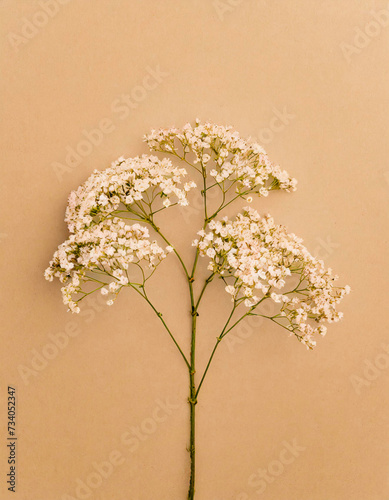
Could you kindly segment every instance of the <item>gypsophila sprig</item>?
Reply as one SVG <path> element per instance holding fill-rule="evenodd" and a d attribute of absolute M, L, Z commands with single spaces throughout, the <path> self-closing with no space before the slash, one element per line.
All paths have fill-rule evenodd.
<path fill-rule="evenodd" d="M 330 268 L 326 269 L 323 262 L 313 257 L 295 234 L 287 232 L 284 226 L 276 224 L 271 216 L 261 217 L 254 209 L 248 208 L 233 221 L 226 218 L 220 221 L 213 220 L 209 224 L 207 232 L 203 230 L 199 232 L 200 239 L 194 241 L 194 245 L 199 247 L 200 255 L 210 257 L 208 268 L 215 273 L 222 274 L 227 281 L 226 290 L 236 301 L 243 297 L 243 303 L 252 309 L 267 296 L 280 306 L 279 312 L 271 318 L 289 330 L 304 344 L 310 349 L 316 345 L 313 335 L 326 333 L 326 327 L 320 323 L 337 321 L 342 318 L 342 313 L 336 311 L 336 307 L 343 297 L 350 292 L 350 286 L 340 287 L 335 286 L 335 282 L 338 278 Z"/>
<path fill-rule="evenodd" d="M 209 189 L 218 186 L 224 193 L 234 187 L 236 193 L 243 198 L 252 193 L 256 193 L 262 196 L 267 196 L 269 191 L 277 189 L 292 191 L 296 189 L 297 180 L 290 177 L 287 172 L 271 162 L 262 146 L 249 139 L 242 139 L 237 131 L 230 126 L 221 126 L 210 123 L 201 124 L 198 120 L 193 128 L 188 122 L 181 130 L 174 128 L 154 130 L 144 138 L 151 150 L 169 153 L 185 160 L 189 152 L 194 154 L 194 164 L 206 169 L 209 175 L 214 181 Z"/>
<path fill-rule="evenodd" d="M 99 290 L 107 299 L 107 304 L 111 305 L 123 287 L 132 284 L 128 273 L 129 265 L 139 267 L 144 280 L 167 255 L 172 250 L 171 246 L 164 249 L 155 241 L 150 240 L 149 229 L 138 224 L 129 225 L 118 218 L 106 220 L 89 228 L 71 235 L 69 239 L 60 245 L 54 256 L 49 268 L 45 271 L 45 278 L 52 281 L 55 276 L 66 285 L 61 288 L 64 302 L 72 312 L 80 312 L 79 303 L 83 298 L 91 293 Z M 87 291 L 82 288 L 87 284 L 95 285 L 92 289 Z M 105 276 L 109 281 L 104 280 Z"/>
<path fill-rule="evenodd" d="M 71 233 L 88 227 L 95 222 L 103 219 L 119 210 L 122 204 L 125 208 L 131 207 L 136 211 L 143 213 L 147 210 L 152 213 L 154 205 L 159 198 L 164 198 L 162 209 L 177 204 L 184 206 L 188 204 L 187 193 L 197 185 L 192 181 L 183 184 L 183 180 L 187 175 L 186 169 L 173 166 L 171 161 L 165 158 L 161 160 L 154 156 L 144 155 L 140 157 L 126 159 L 122 157 L 112 163 L 111 167 L 103 171 L 95 171 L 83 185 L 70 194 L 65 219 Z"/>
<path fill-rule="evenodd" d="M 188 500 L 195 500 L 195 413 L 200 392 L 220 342 L 247 316 L 262 316 L 277 324 L 311 349 L 316 345 L 316 334 L 325 335 L 327 323 L 338 321 L 342 316 L 337 307 L 342 298 L 351 291 L 349 286 L 336 286 L 337 276 L 319 260 L 311 255 L 300 238 L 274 222 L 270 215 L 262 217 L 254 209 L 248 208 L 231 220 L 219 214 L 239 198 L 252 202 L 254 193 L 264 198 L 272 191 L 295 191 L 297 181 L 270 160 L 262 147 L 251 139 L 243 139 L 233 127 L 197 122 L 193 125 L 187 124 L 181 128 L 154 130 L 144 138 L 151 150 L 170 155 L 168 159 L 145 155 L 133 158 L 120 158 L 104 171 L 95 170 L 83 185 L 70 194 L 65 218 L 70 234 L 69 238 L 59 246 L 45 274 L 47 280 L 59 279 L 64 303 L 72 313 L 79 313 L 82 300 L 94 292 L 102 294 L 108 305 L 112 305 L 120 292 L 125 288 L 143 298 L 157 317 L 177 349 L 188 371 L 189 387 L 188 393 L 190 432 L 188 451 L 190 455 L 190 472 Z M 178 343 L 158 306 L 151 301 L 148 292 L 154 273 L 169 254 L 177 258 L 188 292 L 187 312 L 191 323 L 186 349 Z M 198 330 L 197 319 L 206 292 L 216 277 L 224 282 L 226 300 L 231 299 L 232 308 L 224 324 L 217 330 L 216 341 L 205 366 L 200 371 L 196 365 L 196 338 L 216 334 L 208 329 L 204 332 Z M 193 231 L 193 259 L 189 266 L 170 240 L 158 220 L 160 213 L 188 206 L 188 193 L 198 186 L 201 203 L 202 221 Z M 277 311 L 270 316 L 263 306 L 266 302 L 275 305 Z M 172 227 L 179 233 L 180 214 L 175 212 Z M 202 265 L 209 268 L 206 279 L 199 277 L 198 268 Z M 188 177 L 187 167 L 200 181 Z M 160 291 L 166 293 L 163 285 Z"/>

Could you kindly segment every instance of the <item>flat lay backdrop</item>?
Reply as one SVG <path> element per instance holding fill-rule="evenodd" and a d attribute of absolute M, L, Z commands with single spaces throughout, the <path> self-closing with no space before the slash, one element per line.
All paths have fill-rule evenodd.
<path fill-rule="evenodd" d="M 340 307 L 346 315 L 311 352 L 273 324 L 246 324 L 220 346 L 197 407 L 198 451 L 197 500 L 386 500 L 389 496 L 389 414 L 388 257 L 389 164 L 388 160 L 389 52 L 389 4 L 370 0 L 313 1 L 221 0 L 152 1 L 2 0 L 0 28 L 1 172 L 1 219 L 0 234 L 1 272 L 0 498 L 20 500 L 62 500 L 91 498 L 97 500 L 185 500 L 188 474 L 187 372 L 174 347 L 147 305 L 127 290 L 110 309 L 92 298 L 76 317 L 62 305 L 59 283 L 46 283 L 42 274 L 57 246 L 68 236 L 63 217 L 68 195 L 95 169 L 104 169 L 120 155 L 133 156 L 147 152 L 141 136 L 153 127 L 180 126 L 197 118 L 234 126 L 242 135 L 258 138 L 272 159 L 299 180 L 297 191 L 255 200 L 253 206 L 303 237 L 308 248 L 332 267 L 353 290 Z M 189 346 L 188 311 L 185 281 L 171 258 L 156 272 L 151 295 L 187 352 Z M 217 283 L 208 292 L 199 317 L 198 368 L 202 369 L 231 303 Z M 176 210 L 159 220 L 188 263 L 194 250 L 189 244 L 200 225 L 201 214 L 195 207 L 192 211 Z M 17 388 L 17 493 L 7 492 L 6 401 L 8 384 Z M 241 207 L 238 202 L 229 212 L 231 216 Z"/>

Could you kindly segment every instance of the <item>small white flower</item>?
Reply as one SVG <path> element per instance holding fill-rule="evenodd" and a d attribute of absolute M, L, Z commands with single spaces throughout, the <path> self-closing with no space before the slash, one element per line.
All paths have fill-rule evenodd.
<path fill-rule="evenodd" d="M 213 258 L 216 254 L 215 250 L 212 248 L 208 248 L 206 252 L 206 255 L 211 258 Z"/>
<path fill-rule="evenodd" d="M 118 283 L 116 282 L 111 282 L 108 287 L 110 292 L 115 292 L 119 287 Z"/>
<path fill-rule="evenodd" d="M 187 193 L 190 189 L 197 187 L 196 183 L 193 181 L 191 181 L 184 184 L 184 189 Z"/>

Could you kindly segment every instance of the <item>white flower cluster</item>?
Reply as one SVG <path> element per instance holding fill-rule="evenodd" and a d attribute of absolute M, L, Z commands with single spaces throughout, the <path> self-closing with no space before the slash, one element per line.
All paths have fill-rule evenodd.
<path fill-rule="evenodd" d="M 242 139 L 237 131 L 230 126 L 221 126 L 210 123 L 201 123 L 197 120 L 194 128 L 188 123 L 181 130 L 176 128 L 152 130 L 150 134 L 146 135 L 145 139 L 151 150 L 172 153 L 180 156 L 179 148 L 182 148 L 184 157 L 188 152 L 193 152 L 195 156 L 194 163 L 200 163 L 202 168 L 209 168 L 209 174 L 221 188 L 225 190 L 225 181 L 229 181 L 236 185 L 236 192 L 241 195 L 246 195 L 250 192 L 255 192 L 263 196 L 268 195 L 269 190 L 280 189 L 288 191 L 296 189 L 297 180 L 290 177 L 288 173 L 270 161 L 264 149 L 258 144 L 250 140 Z M 209 166 L 211 161 L 215 162 L 213 168 Z"/>
<path fill-rule="evenodd" d="M 226 285 L 226 291 L 232 295 L 234 300 L 242 299 L 246 306 L 254 309 L 262 298 L 270 298 L 280 305 L 280 313 L 271 318 L 294 334 L 298 339 L 309 348 L 313 348 L 316 343 L 312 336 L 317 333 L 324 335 L 327 327 L 318 323 L 339 321 L 343 314 L 336 311 L 336 306 L 344 296 L 350 292 L 350 286 L 336 287 L 334 283 L 338 276 L 332 275 L 332 269 L 325 269 L 323 262 L 314 258 L 302 244 L 302 240 L 295 235 L 287 233 L 284 226 L 276 225 L 270 216 L 261 217 L 255 210 L 248 208 L 233 221 L 224 218 L 220 221 L 211 221 L 208 226 L 209 232 L 199 231 L 200 239 L 193 242 L 198 247 L 201 255 L 210 257 L 209 269 L 233 280 L 233 284 Z"/>
<path fill-rule="evenodd" d="M 148 268 L 152 271 L 167 254 L 173 250 L 171 247 L 161 248 L 157 242 L 149 240 L 149 229 L 138 224 L 128 225 L 122 220 L 116 217 L 101 222 L 86 229 L 70 235 L 69 239 L 60 245 L 48 267 L 45 272 L 45 278 L 51 282 L 55 276 L 65 285 L 61 290 L 64 302 L 72 312 L 78 313 L 80 310 L 78 304 L 80 300 L 90 293 L 83 290 L 83 284 L 92 283 L 95 287 L 93 291 L 100 290 L 102 294 L 108 296 L 107 304 L 111 305 L 122 287 L 129 284 L 128 268 L 130 263 L 137 265 L 142 268 L 142 274 L 146 273 Z M 146 272 L 142 267 L 141 263 L 145 263 Z M 103 280 L 108 277 L 111 281 L 109 283 Z"/>
<path fill-rule="evenodd" d="M 158 196 L 162 196 L 165 200 L 162 204 L 166 207 L 171 206 L 172 202 L 187 206 L 187 192 L 197 185 L 193 182 L 187 182 L 181 188 L 182 180 L 188 174 L 184 168 L 174 167 L 169 159 L 159 159 L 154 156 L 144 156 L 126 159 L 122 157 L 113 163 L 110 168 L 103 171 L 95 170 L 85 183 L 70 194 L 65 219 L 71 233 L 89 227 L 94 221 L 102 219 L 119 208 L 121 203 L 127 207 L 142 201 L 151 204 Z"/>

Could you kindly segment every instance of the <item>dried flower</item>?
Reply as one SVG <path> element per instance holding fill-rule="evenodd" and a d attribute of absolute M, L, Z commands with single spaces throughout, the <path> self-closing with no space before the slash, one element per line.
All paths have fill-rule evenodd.
<path fill-rule="evenodd" d="M 197 186 L 193 181 L 185 184 L 184 188 L 179 187 L 187 173 L 186 169 L 173 166 L 170 160 L 165 158 L 161 160 L 154 156 L 145 156 L 126 159 L 122 157 L 112 163 L 111 167 L 103 171 L 95 170 L 85 183 L 70 194 L 65 219 L 71 233 L 88 227 L 97 221 L 101 220 L 119 210 L 121 204 L 125 210 L 130 206 L 134 211 L 151 210 L 158 197 L 164 196 L 163 206 L 166 208 L 173 204 L 188 205 L 187 192 Z"/>
<path fill-rule="evenodd" d="M 210 176 L 214 178 L 215 184 L 225 191 L 233 186 L 239 195 L 244 195 L 248 193 L 256 193 L 262 196 L 267 196 L 270 190 L 279 189 L 290 191 L 295 190 L 297 183 L 296 179 L 290 177 L 288 173 L 270 161 L 264 149 L 258 144 L 250 140 L 242 139 L 237 131 L 230 126 L 221 126 L 210 123 L 201 124 L 198 120 L 193 128 L 188 122 L 182 129 L 172 128 L 156 130 L 152 130 L 150 134 L 146 135 L 145 139 L 151 150 L 165 152 L 183 158 L 191 151 L 195 155 L 194 164 L 200 164 L 202 169 L 207 169 L 209 161 L 213 160 L 214 166 L 208 172 Z"/>
<path fill-rule="evenodd" d="M 325 269 L 324 263 L 311 255 L 296 235 L 287 232 L 284 226 L 276 225 L 271 216 L 261 217 L 254 209 L 248 208 L 232 222 L 225 218 L 220 221 L 210 221 L 208 228 L 209 232 L 199 231 L 200 239 L 197 244 L 201 255 L 210 257 L 209 269 L 216 273 L 223 274 L 225 279 L 232 278 L 234 282 L 226 287 L 227 293 L 242 297 L 245 305 L 254 309 L 264 297 L 269 297 L 276 303 L 280 304 L 279 314 L 271 318 L 291 331 L 302 343 L 311 348 L 315 345 L 314 334 L 325 334 L 325 327 L 317 324 L 325 321 L 330 322 L 338 321 L 342 317 L 342 313 L 336 311 L 336 306 L 344 296 L 350 292 L 350 287 L 335 287 L 336 276 L 332 275 L 331 269 Z"/>
<path fill-rule="evenodd" d="M 72 312 L 78 313 L 80 309 L 78 303 L 89 293 L 82 289 L 86 283 L 95 285 L 94 291 L 101 290 L 101 294 L 113 296 L 106 303 L 111 305 L 121 289 L 131 283 L 127 271 L 130 264 L 142 269 L 143 273 L 151 272 L 166 256 L 172 250 L 168 247 L 166 251 L 155 241 L 151 241 L 149 235 L 149 229 L 138 224 L 128 225 L 122 220 L 118 218 L 108 219 L 76 233 L 70 235 L 69 239 L 60 245 L 48 267 L 45 272 L 45 277 L 51 282 L 55 276 L 66 285 L 61 289 L 64 302 Z M 112 279 L 108 284 L 105 278 Z"/>

